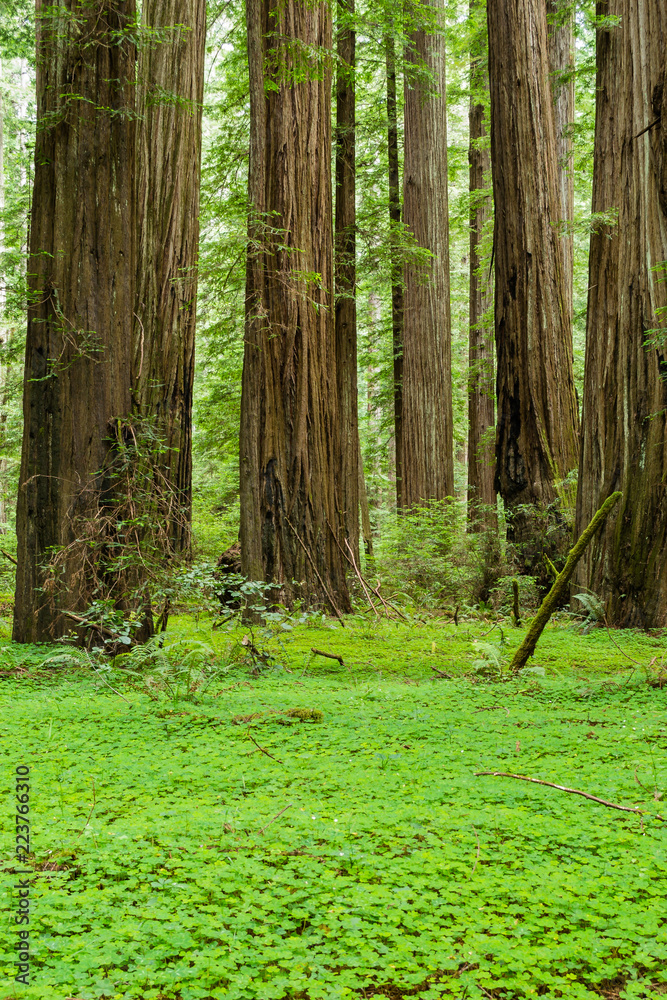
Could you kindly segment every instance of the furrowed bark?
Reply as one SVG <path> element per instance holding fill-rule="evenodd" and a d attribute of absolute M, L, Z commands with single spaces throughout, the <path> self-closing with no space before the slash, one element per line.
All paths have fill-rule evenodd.
<path fill-rule="evenodd" d="M 335 165 L 336 187 L 335 210 L 335 305 L 336 366 L 341 439 L 341 468 L 338 478 L 341 525 L 358 561 L 359 555 L 359 522 L 360 476 L 364 474 L 358 462 L 359 440 L 357 375 L 356 262 L 356 210 L 355 199 L 356 179 L 355 156 L 355 31 L 351 24 L 354 13 L 354 0 L 338 0 L 339 19 L 337 45 L 338 64 L 336 94 L 336 160 Z"/>
<path fill-rule="evenodd" d="M 549 66 L 555 114 L 556 152 L 558 168 L 558 182 L 560 199 L 561 247 L 563 258 L 563 273 L 564 301 L 572 323 L 573 297 L 573 236 L 570 225 L 574 215 L 574 175 L 572 165 L 572 143 L 569 130 L 574 121 L 575 99 L 574 56 L 574 9 L 563 9 L 556 0 L 549 0 L 550 13 L 548 33 Z"/>
<path fill-rule="evenodd" d="M 598 0 L 597 15 L 620 17 L 618 26 L 597 29 L 597 92 L 593 212 L 618 214 L 617 224 L 600 225 L 591 238 L 582 451 L 577 504 L 577 526 L 583 525 L 601 496 L 614 488 L 624 491 L 618 516 L 609 521 L 582 564 L 576 583 L 589 587 L 603 599 L 609 622 L 620 626 L 661 627 L 667 624 L 667 337 L 665 314 L 667 299 L 664 264 L 667 259 L 667 11 L 661 0 Z"/>
<path fill-rule="evenodd" d="M 139 413 L 155 423 L 154 430 L 164 450 L 160 462 L 164 483 L 159 487 L 176 506 L 168 529 L 173 552 L 187 554 L 190 550 L 192 481 L 192 407 L 196 311 L 202 108 L 204 73 L 206 17 L 205 0 L 143 0 L 142 26 L 152 29 L 139 54 L 138 77 L 138 105 L 143 114 L 137 130 L 137 175 L 138 243 L 136 317 L 134 348 L 135 399 Z"/>
<path fill-rule="evenodd" d="M 246 303 L 246 332 L 241 409 L 241 529 L 242 573 L 251 578 L 276 584 L 275 595 L 289 604 L 299 597 L 310 603 L 330 604 L 332 597 L 341 612 L 350 609 L 342 557 L 331 527 L 336 526 L 339 502 L 335 494 L 335 476 L 341 465 L 339 417 L 337 400 L 332 251 L 331 128 L 331 67 L 325 55 L 318 66 L 318 54 L 332 48 L 331 16 L 326 4 L 305 5 L 289 0 L 277 10 L 269 0 L 247 0 L 251 114 L 249 182 L 250 211 Z"/>
<path fill-rule="evenodd" d="M 494 303 L 491 277 L 481 255 L 481 244 L 484 232 L 492 217 L 491 196 L 484 193 L 491 183 L 491 160 L 485 121 L 486 107 L 480 96 L 488 87 L 486 40 L 481 34 L 474 38 L 471 53 L 471 94 L 469 114 L 470 143 L 469 148 L 470 237 L 468 432 L 468 526 L 474 530 L 484 527 L 494 528 L 497 524 L 494 482 L 495 464 L 495 443 L 493 430 L 495 423 L 495 391 L 494 382 L 495 354 L 493 324 L 486 318 Z M 478 0 L 470 0 L 471 22 L 479 5 Z M 479 513 L 480 505 L 486 509 Z"/>
<path fill-rule="evenodd" d="M 567 309 L 560 240 L 554 224 L 561 217 L 553 104 L 549 79 L 546 7 L 542 0 L 500 0 L 488 4 L 491 108 L 491 142 L 495 215 L 494 242 L 495 272 L 495 323 L 497 358 L 496 486 L 511 517 L 508 539 L 517 543 L 517 561 L 524 571 L 541 575 L 542 546 L 550 547 L 552 556 L 567 546 L 569 532 L 567 524 L 550 535 L 540 531 L 530 507 L 543 508 L 557 499 L 556 483 L 577 466 L 579 425 L 574 386 L 570 313 Z"/>
<path fill-rule="evenodd" d="M 96 516 L 109 490 L 102 471 L 110 448 L 111 418 L 129 415 L 131 407 L 131 373 L 135 270 L 135 218 L 133 188 L 135 128 L 134 120 L 135 50 L 130 31 L 135 12 L 133 0 L 117 0 L 112 7 L 97 1 L 82 6 L 70 0 L 51 6 L 37 0 L 37 131 L 28 270 L 29 299 L 23 406 L 24 430 L 17 515 L 18 561 L 13 637 L 18 642 L 41 642 L 60 637 L 68 628 L 65 613 L 84 609 L 90 600 L 76 560 L 67 559 L 52 591 L 45 594 L 43 565 L 52 550 L 73 542 L 73 520 Z"/>
<path fill-rule="evenodd" d="M 391 256 L 392 337 L 393 351 L 393 385 L 396 497 L 397 507 L 402 507 L 403 487 L 403 333 L 404 299 L 402 267 L 400 262 L 398 248 L 398 236 L 401 220 L 400 187 L 395 46 L 393 35 L 389 34 L 385 37 L 386 65 L 388 140 L 388 173 Z"/>
<path fill-rule="evenodd" d="M 403 478 L 401 503 L 408 508 L 424 500 L 441 499 L 453 495 L 453 419 L 451 381 L 451 347 L 447 173 L 447 129 L 445 83 L 444 0 L 423 0 L 417 7 L 425 25 L 412 32 L 406 52 L 405 93 L 405 145 L 403 179 L 404 221 L 418 244 L 434 256 L 423 269 L 407 263 L 404 270 L 403 376 Z"/>

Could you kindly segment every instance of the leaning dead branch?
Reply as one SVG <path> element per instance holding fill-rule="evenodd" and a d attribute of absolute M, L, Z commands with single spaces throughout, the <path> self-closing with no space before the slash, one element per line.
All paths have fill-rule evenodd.
<path fill-rule="evenodd" d="M 261 751 L 264 755 L 277 762 L 282 764 L 283 762 L 278 759 L 271 754 L 265 749 L 261 746 L 248 730 L 246 730 L 246 734 L 249 738 L 255 745 L 257 749 Z"/>
<path fill-rule="evenodd" d="M 342 656 L 335 654 L 330 653 L 311 647 L 311 651 L 313 654 L 338 661 L 341 665 L 345 665 Z"/>
<path fill-rule="evenodd" d="M 510 669 L 513 674 L 518 673 L 533 654 L 537 643 L 547 623 L 563 597 L 570 580 L 579 561 L 588 545 L 622 496 L 622 492 L 614 492 L 602 505 L 570 551 L 564 567 L 557 577 L 551 589 L 545 598 L 523 641 L 514 654 Z"/>
<path fill-rule="evenodd" d="M 328 526 L 337 545 L 343 556 L 352 567 L 356 576 L 360 583 L 370 607 L 378 619 L 381 616 L 371 595 L 374 595 L 381 603 L 387 617 L 391 619 L 391 612 L 407 622 L 406 616 L 390 602 L 386 600 L 380 591 L 381 584 L 380 583 L 374 588 L 366 581 L 361 572 L 354 556 L 354 552 L 347 539 L 344 539 L 348 553 L 343 550 L 333 529 L 330 523 L 327 521 Z"/>
<path fill-rule="evenodd" d="M 613 809 L 632 813 L 642 816 L 649 816 L 663 822 L 665 821 L 661 815 L 648 812 L 635 807 L 630 807 L 616 804 L 602 798 L 583 791 L 564 786 L 544 780 L 512 773 L 492 771 L 484 771 L 480 772 L 475 772 L 475 776 L 484 776 L 505 777 L 529 782 L 558 789 L 567 793 L 575 794 Z"/>
<path fill-rule="evenodd" d="M 285 516 L 286 522 L 293 532 L 297 540 L 303 549 L 306 556 L 309 561 L 314 572 L 322 588 L 324 593 L 334 612 L 343 627 L 345 626 L 342 614 L 335 603 L 321 576 L 318 571 L 314 561 L 308 549 L 298 533 L 296 529 L 287 516 Z"/>

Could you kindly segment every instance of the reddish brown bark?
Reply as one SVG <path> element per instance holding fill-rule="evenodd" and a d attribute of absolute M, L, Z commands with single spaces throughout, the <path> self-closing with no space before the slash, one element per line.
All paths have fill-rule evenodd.
<path fill-rule="evenodd" d="M 554 223 L 561 217 L 553 104 L 549 78 L 546 5 L 540 0 L 501 0 L 488 6 L 491 108 L 491 141 L 495 214 L 495 317 L 497 360 L 497 392 L 496 485 L 512 518 L 508 537 L 520 545 L 518 560 L 526 570 L 538 572 L 545 536 L 536 545 L 536 523 L 530 507 L 543 507 L 556 499 L 556 486 L 578 463 L 578 417 L 574 389 L 570 314 L 566 307 L 561 245 Z M 549 535 L 552 548 L 568 547 L 568 533 Z"/>
<path fill-rule="evenodd" d="M 618 514 L 611 519 L 584 558 L 577 580 L 603 598 L 609 621 L 619 625 L 651 627 L 667 625 L 667 323 L 667 284 L 662 280 L 667 259 L 667 10 L 661 0 L 598 0 L 597 15 L 620 17 L 619 26 L 597 30 L 597 94 L 593 212 L 618 212 L 618 224 L 601 226 L 591 239 L 582 450 L 577 508 L 578 530 L 602 499 L 616 489 L 624 492 Z"/>
<path fill-rule="evenodd" d="M 341 440 L 341 469 L 338 477 L 340 517 L 347 538 L 357 562 L 359 557 L 359 520 L 360 476 L 364 475 L 359 463 L 359 446 L 357 368 L 356 265 L 356 207 L 355 202 L 356 180 L 355 157 L 355 32 L 351 24 L 354 13 L 354 0 L 338 0 L 339 19 L 337 43 L 338 64 L 336 94 L 336 135 L 335 262 L 335 323 L 337 386 Z"/>
<path fill-rule="evenodd" d="M 549 0 L 549 26 L 548 31 L 549 65 L 554 103 L 556 139 L 556 153 L 558 165 L 558 179 L 560 199 L 561 247 L 563 255 L 563 275 L 565 304 L 571 315 L 573 307 L 573 236 L 571 226 L 574 214 L 574 175 L 572 167 L 572 145 L 570 129 L 574 120 L 575 102 L 574 51 L 574 10 L 562 7 L 556 0 Z"/>
<path fill-rule="evenodd" d="M 337 398 L 333 300 L 330 64 L 314 65 L 312 54 L 332 47 L 331 16 L 326 4 L 309 5 L 289 0 L 276 11 L 270 0 L 247 0 L 251 111 L 249 190 L 250 211 L 245 346 L 241 413 L 241 539 L 243 572 L 252 579 L 275 582 L 280 596 L 289 603 L 298 597 L 344 611 L 349 608 L 343 560 L 336 538 L 338 503 L 334 477 L 341 464 Z M 294 80 L 295 61 L 299 60 L 298 80 Z"/>
<path fill-rule="evenodd" d="M 419 246 L 428 250 L 434 256 L 424 269 L 407 264 L 404 275 L 403 372 L 402 414 L 403 434 L 403 463 L 402 504 L 408 508 L 423 500 L 440 499 L 453 494 L 453 423 L 451 381 L 451 348 L 447 171 L 447 134 L 444 35 L 438 30 L 443 27 L 444 0 L 421 0 L 420 9 L 428 27 L 413 31 L 406 53 L 405 94 L 404 221 Z"/>
<path fill-rule="evenodd" d="M 202 111 L 206 21 L 205 0 L 143 0 L 142 25 L 151 30 L 140 51 L 138 73 L 138 102 L 143 114 L 137 132 L 137 176 L 138 250 L 135 352 L 136 399 L 140 413 L 155 422 L 154 431 L 162 443 L 160 490 L 174 507 L 168 532 L 174 552 L 188 553 L 190 544 L 192 458 L 191 421 L 194 371 Z"/>
<path fill-rule="evenodd" d="M 135 49 L 129 29 L 134 17 L 134 0 L 118 0 L 112 7 L 97 1 L 82 6 L 70 0 L 57 9 L 37 0 L 37 131 L 29 258 L 29 301 L 24 390 L 24 431 L 17 517 L 18 553 L 14 640 L 35 643 L 61 636 L 68 626 L 63 610 L 77 611 L 87 602 L 86 585 L 75 562 L 66 560 L 53 593 L 43 594 L 43 567 L 52 547 L 66 546 L 72 541 L 74 519 L 96 515 L 109 488 L 102 471 L 110 448 L 111 418 L 129 414 L 135 269 L 135 215 L 133 206 Z"/>
<path fill-rule="evenodd" d="M 485 38 L 474 37 L 471 49 L 471 97 L 469 115 L 470 143 L 469 148 L 470 235 L 469 348 L 468 421 L 468 519 L 471 527 L 495 526 L 497 519 L 495 514 L 496 494 L 494 487 L 495 461 L 495 391 L 494 378 L 495 356 L 493 321 L 487 318 L 493 304 L 493 289 L 488 263 L 484 269 L 480 246 L 484 232 L 492 217 L 491 196 L 484 193 L 491 183 L 491 163 L 485 119 L 486 107 L 480 96 L 488 87 Z M 472 0 L 470 7 L 472 21 L 477 3 Z M 480 505 L 486 509 L 480 517 L 477 509 Z"/>
<path fill-rule="evenodd" d="M 395 41 L 392 34 L 388 34 L 385 39 L 388 137 L 388 175 L 391 260 L 392 336 L 393 358 L 393 384 L 396 502 L 399 509 L 403 504 L 403 325 L 404 303 L 402 266 L 399 257 L 398 247 L 401 218 L 396 77 Z"/>

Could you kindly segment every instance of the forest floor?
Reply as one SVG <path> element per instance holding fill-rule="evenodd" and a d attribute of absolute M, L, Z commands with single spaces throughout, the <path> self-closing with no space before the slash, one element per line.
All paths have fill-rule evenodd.
<path fill-rule="evenodd" d="M 210 629 L 210 621 L 182 617 L 171 622 L 162 652 L 149 663 L 132 654 L 113 667 L 54 648 L 18 647 L 0 640 L 0 678 L 4 805 L 0 819 L 3 869 L 2 998 L 135 998 L 144 1000 L 336 1000 L 344 998 L 639 998 L 667 994 L 667 822 L 667 799 L 667 688 L 658 685 L 666 637 L 596 629 L 584 636 L 558 620 L 545 631 L 529 670 L 515 680 L 498 677 L 523 630 L 468 622 L 371 623 L 358 616 L 341 625 L 308 620 L 289 630 Z M 30 870 L 30 986 L 14 983 L 19 870 Z M 14 857 L 14 769 L 30 766 L 30 857 L 19 866 Z M 543 779 L 645 812 L 624 812 L 561 790 L 479 771 L 500 771 Z M 342 657 L 343 663 L 311 653 L 313 647 Z"/>

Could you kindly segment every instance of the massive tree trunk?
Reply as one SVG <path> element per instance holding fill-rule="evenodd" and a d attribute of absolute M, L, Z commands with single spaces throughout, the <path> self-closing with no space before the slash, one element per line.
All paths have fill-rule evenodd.
<path fill-rule="evenodd" d="M 402 505 L 409 507 L 423 500 L 440 499 L 453 494 L 453 422 L 451 380 L 451 350 L 447 168 L 447 129 L 445 87 L 444 0 L 422 0 L 417 9 L 426 23 L 412 32 L 406 53 L 405 96 L 404 221 L 419 246 L 428 250 L 434 256 L 423 268 L 408 264 L 405 268 L 403 351 L 403 478 Z"/>
<path fill-rule="evenodd" d="M 493 323 L 487 318 L 493 303 L 492 281 L 487 267 L 484 271 L 480 242 L 492 215 L 491 196 L 485 193 L 491 182 L 491 164 L 485 120 L 486 107 L 481 97 L 488 88 L 488 72 L 486 60 L 486 31 L 475 34 L 471 47 L 471 94 L 469 114 L 470 268 L 469 321 L 468 450 L 468 519 L 471 527 L 495 526 L 497 519 L 495 513 L 494 465 L 495 445 L 493 430 L 495 422 L 494 405 L 494 342 Z M 478 0 L 470 0 L 471 22 L 479 5 Z M 476 509 L 481 505 L 486 508 L 481 517 Z"/>
<path fill-rule="evenodd" d="M 353 550 L 355 561 L 359 559 L 359 525 L 360 475 L 364 475 L 359 463 L 359 441 L 357 375 L 356 264 L 355 145 L 355 31 L 351 21 L 354 16 L 354 0 L 339 0 L 338 8 L 339 16 L 337 45 L 338 65 L 337 75 L 336 138 L 335 261 L 335 298 L 336 371 L 341 437 L 341 470 L 338 478 L 341 518 L 347 541 Z"/>
<path fill-rule="evenodd" d="M 112 7 L 98 0 L 82 6 L 72 0 L 50 7 L 37 0 L 37 130 L 28 273 L 29 299 L 24 391 L 24 430 L 17 517 L 18 553 L 14 640 L 39 643 L 62 635 L 69 625 L 62 611 L 77 611 L 88 598 L 80 561 L 66 558 L 50 592 L 41 590 L 46 579 L 42 566 L 52 547 L 69 546 L 80 518 L 92 518 L 108 500 L 109 485 L 102 472 L 109 453 L 112 419 L 130 414 L 131 363 L 135 278 L 135 214 L 133 206 L 135 49 L 129 29 L 135 15 L 134 0 L 118 0 Z"/>
<path fill-rule="evenodd" d="M 140 413 L 154 424 L 153 431 L 161 441 L 161 469 L 164 479 L 155 485 L 163 494 L 162 505 L 173 504 L 168 533 L 174 552 L 188 553 L 190 544 L 192 455 L 191 422 L 194 364 L 202 111 L 206 18 L 205 0 L 144 0 L 141 24 L 152 31 L 139 54 L 138 99 L 144 114 L 137 131 L 137 210 L 138 214 L 137 287 L 135 346 L 136 399 Z"/>
<path fill-rule="evenodd" d="M 567 530 L 538 539 L 535 521 L 527 505 L 545 506 L 557 498 L 556 483 L 576 467 L 578 460 L 578 416 L 574 389 L 571 321 L 567 308 L 560 240 L 554 224 L 560 217 L 554 110 L 549 78 L 546 6 L 542 0 L 501 0 L 488 4 L 489 55 L 491 103 L 491 141 L 495 218 L 494 234 L 497 379 L 496 486 L 511 517 L 508 538 L 518 544 L 518 561 L 526 571 L 539 572 L 543 546 L 568 548 Z"/>
<path fill-rule="evenodd" d="M 555 115 L 556 149 L 560 201 L 561 243 L 563 258 L 563 281 L 565 306 L 569 312 L 571 321 L 573 306 L 573 237 L 571 226 L 574 214 L 574 175 L 572 167 L 572 144 L 569 130 L 574 120 L 575 85 L 574 68 L 574 9 L 560 6 L 559 0 L 550 0 L 548 37 L 549 65 Z"/>
<path fill-rule="evenodd" d="M 388 144 L 388 181 L 389 203 L 391 270 L 392 323 L 394 425 L 395 455 L 396 501 L 399 508 L 403 505 L 403 326 L 404 303 L 402 266 L 399 256 L 399 235 L 401 219 L 396 72 L 395 44 L 393 35 L 389 33 L 385 39 L 386 65 Z"/>
<path fill-rule="evenodd" d="M 667 351 L 665 263 L 667 252 L 667 11 L 662 0 L 597 0 L 597 15 L 620 17 L 619 26 L 597 29 L 597 92 L 593 212 L 618 213 L 618 224 L 601 225 L 591 238 L 582 449 L 576 523 L 579 530 L 602 499 L 616 489 L 624 492 L 617 517 L 610 520 L 585 556 L 577 580 L 603 597 L 609 621 L 619 625 L 651 627 L 667 626 Z"/>
<path fill-rule="evenodd" d="M 337 401 L 332 259 L 331 104 L 329 63 L 313 64 L 319 52 L 331 46 L 331 20 L 328 6 L 289 0 L 276 11 L 271 0 L 248 0 L 247 13 L 251 111 L 249 252 L 247 272 L 246 331 L 242 394 L 240 458 L 242 571 L 252 579 L 276 582 L 276 596 L 289 603 L 296 598 L 325 603 L 342 612 L 350 606 L 337 534 L 339 529 L 335 476 L 341 465 L 339 419 Z"/>

